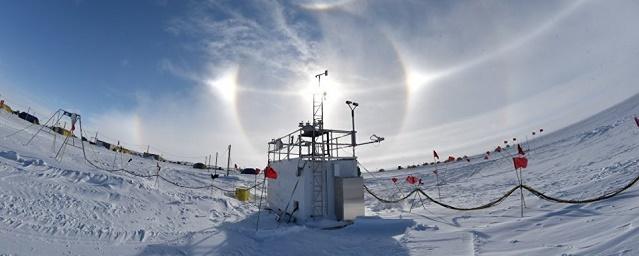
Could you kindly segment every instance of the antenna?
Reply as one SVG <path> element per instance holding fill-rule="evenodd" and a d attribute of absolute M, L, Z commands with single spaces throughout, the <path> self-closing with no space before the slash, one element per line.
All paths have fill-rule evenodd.
<path fill-rule="evenodd" d="M 323 107 L 324 101 L 326 94 L 326 92 L 322 92 L 322 95 L 320 95 L 318 100 L 317 92 L 315 90 L 313 93 L 313 126 L 320 128 L 318 129 L 323 129 Z M 328 76 L 328 70 L 325 70 L 325 71 L 314 76 L 318 79 L 318 89 L 321 88 L 321 76 Z"/>

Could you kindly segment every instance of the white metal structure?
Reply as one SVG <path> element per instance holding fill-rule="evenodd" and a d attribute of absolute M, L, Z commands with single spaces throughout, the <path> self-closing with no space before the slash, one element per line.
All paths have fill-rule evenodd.
<path fill-rule="evenodd" d="M 364 214 L 363 180 L 357 164 L 357 159 L 353 151 L 353 155 L 340 155 L 340 149 L 355 147 L 355 138 L 356 131 L 325 129 L 323 119 L 323 108 L 324 92 L 321 96 L 313 95 L 313 123 L 299 123 L 297 130 L 269 142 L 268 155 L 269 163 L 278 173 L 278 179 L 269 180 L 267 187 L 267 202 L 269 207 L 281 215 L 280 221 L 294 220 L 298 223 L 304 223 L 315 220 L 321 220 L 350 221 Z M 359 145 L 380 142 L 384 139 L 376 136 L 370 141 Z M 316 75 L 319 83 L 320 76 L 326 76 L 328 71 Z"/>

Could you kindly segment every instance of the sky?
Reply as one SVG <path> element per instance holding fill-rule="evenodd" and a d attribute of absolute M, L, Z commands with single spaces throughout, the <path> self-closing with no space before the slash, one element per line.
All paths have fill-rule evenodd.
<path fill-rule="evenodd" d="M 506 139 L 532 137 L 531 131 L 543 128 L 549 132 L 560 129 L 610 107 L 639 92 L 637 69 L 639 65 L 639 2 L 622 0 L 542 1 L 360 1 L 356 0 L 248 1 L 182 1 L 160 0 L 121 1 L 26 1 L 0 1 L 0 95 L 12 107 L 31 112 L 45 121 L 58 107 L 81 114 L 87 134 L 143 151 L 149 144 L 152 151 L 171 159 L 203 161 L 205 155 L 219 153 L 219 159 L 226 159 L 227 145 L 232 144 L 232 161 L 242 166 L 263 166 L 267 162 L 266 148 L 269 141 L 296 129 L 298 122 L 312 120 L 312 93 L 318 90 L 315 75 L 328 69 L 329 75 L 322 78 L 320 90 L 326 92 L 325 127 L 350 130 L 350 111 L 343 101 L 350 100 L 360 103 L 355 116 L 359 142 L 367 141 L 372 134 L 387 138 L 384 142 L 358 148 L 358 156 L 364 165 L 375 168 L 431 162 L 433 148 L 441 155 L 472 155 L 491 149 Z"/>

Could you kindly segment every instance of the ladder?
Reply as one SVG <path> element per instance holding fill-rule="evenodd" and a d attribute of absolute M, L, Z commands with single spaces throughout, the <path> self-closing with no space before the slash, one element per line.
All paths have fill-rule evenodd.
<path fill-rule="evenodd" d="M 313 174 L 312 184 L 313 186 L 313 207 L 312 216 L 317 217 L 324 216 L 325 207 L 324 196 L 324 161 L 320 160 L 321 161 L 312 161 L 311 167 Z"/>

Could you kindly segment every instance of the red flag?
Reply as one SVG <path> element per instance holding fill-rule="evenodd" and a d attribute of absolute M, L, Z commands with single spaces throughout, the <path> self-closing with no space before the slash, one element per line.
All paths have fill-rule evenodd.
<path fill-rule="evenodd" d="M 439 157 L 436 151 L 434 150 L 433 149 L 433 154 L 434 158 L 438 159 L 439 161 Z"/>
<path fill-rule="evenodd" d="M 513 160 L 515 169 L 523 169 L 527 167 L 528 162 L 527 158 L 523 155 L 518 155 L 513 158 Z"/>
<path fill-rule="evenodd" d="M 399 180 L 395 177 L 394 177 L 391 179 L 393 183 L 395 183 Z"/>
<path fill-rule="evenodd" d="M 525 155 L 525 153 L 523 149 L 520 145 L 521 144 L 516 145 L 518 146 L 518 154 L 523 155 Z"/>
<path fill-rule="evenodd" d="M 259 175 L 261 171 L 259 168 L 255 168 L 255 175 Z"/>
<path fill-rule="evenodd" d="M 272 167 L 268 166 L 267 166 L 264 171 L 264 174 L 266 178 L 273 179 L 277 179 L 278 175 L 277 173 Z"/>
<path fill-rule="evenodd" d="M 407 176 L 406 181 L 407 183 L 411 184 L 415 184 L 419 181 L 418 180 L 416 177 L 412 176 Z"/>
<path fill-rule="evenodd" d="M 455 157 L 453 156 L 449 156 L 448 159 L 449 163 L 451 161 L 455 161 Z"/>
<path fill-rule="evenodd" d="M 639 127 L 639 117 L 635 117 L 635 121 L 638 127 Z"/>

